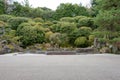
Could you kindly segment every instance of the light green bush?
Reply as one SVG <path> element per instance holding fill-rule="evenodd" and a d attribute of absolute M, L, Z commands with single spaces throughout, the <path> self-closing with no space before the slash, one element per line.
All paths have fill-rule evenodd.
<path fill-rule="evenodd" d="M 20 41 L 22 42 L 22 46 L 25 47 L 29 45 L 32 45 L 36 43 L 43 43 L 45 40 L 45 33 L 43 29 L 45 29 L 41 26 L 37 26 L 35 25 L 33 26 L 28 23 L 24 23 L 20 25 L 17 30 L 17 33 L 20 37 L 21 35 L 21 40 Z"/>
<path fill-rule="evenodd" d="M 89 38 L 88 42 L 89 40 L 89 45 L 93 45 L 95 37 L 94 35 L 89 35 L 88 39 Z"/>
<path fill-rule="evenodd" d="M 74 21 L 75 23 L 75 19 L 71 17 L 64 17 L 60 19 L 60 21 L 73 23 Z"/>
<path fill-rule="evenodd" d="M 75 40 L 74 44 L 78 47 L 84 47 L 88 46 L 87 43 L 87 38 L 85 37 L 79 37 Z"/>
<path fill-rule="evenodd" d="M 34 19 L 35 22 L 39 22 L 43 23 L 45 21 L 41 18 L 34 18 Z"/>

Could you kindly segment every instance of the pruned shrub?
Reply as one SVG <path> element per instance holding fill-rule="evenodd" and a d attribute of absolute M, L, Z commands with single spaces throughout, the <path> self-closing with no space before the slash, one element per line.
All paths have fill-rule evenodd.
<path fill-rule="evenodd" d="M 60 21 L 73 23 L 74 21 L 75 23 L 75 19 L 71 17 L 64 17 L 60 19 Z"/>
<path fill-rule="evenodd" d="M 39 22 L 43 23 L 45 21 L 41 18 L 34 18 L 34 19 L 35 22 Z"/>
<path fill-rule="evenodd" d="M 87 43 L 87 38 L 85 37 L 79 37 L 75 40 L 74 44 L 78 47 L 87 47 L 88 46 Z"/>
<path fill-rule="evenodd" d="M 8 22 L 11 26 L 12 29 L 17 30 L 18 26 L 22 23 L 30 21 L 28 20 L 30 19 L 23 17 L 13 17 L 9 19 Z"/>

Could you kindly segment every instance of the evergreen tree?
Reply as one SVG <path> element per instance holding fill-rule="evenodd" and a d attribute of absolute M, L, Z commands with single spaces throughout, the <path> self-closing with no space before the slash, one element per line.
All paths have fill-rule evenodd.
<path fill-rule="evenodd" d="M 95 19 L 95 23 L 104 30 L 109 32 L 111 34 L 107 35 L 109 40 L 110 38 L 111 40 L 111 37 L 112 33 L 116 31 L 120 31 L 120 0 L 113 0 L 115 1 L 107 0 L 96 0 L 97 2 L 97 8 L 99 9 L 99 13 L 96 17 Z"/>

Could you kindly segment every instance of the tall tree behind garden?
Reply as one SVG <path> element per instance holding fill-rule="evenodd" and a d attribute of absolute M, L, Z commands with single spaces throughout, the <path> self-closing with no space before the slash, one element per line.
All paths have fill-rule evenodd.
<path fill-rule="evenodd" d="M 81 5 L 68 3 L 61 3 L 57 8 L 54 16 L 56 20 L 57 18 L 57 20 L 63 17 L 69 17 L 80 16 L 80 15 L 84 16 L 88 16 L 88 13 L 86 8 Z"/>
<path fill-rule="evenodd" d="M 108 35 L 108 39 L 111 39 L 113 37 L 112 34 L 112 33 L 116 31 L 120 31 L 120 0 L 112 0 L 114 1 L 108 0 L 96 0 L 97 2 L 97 8 L 99 9 L 99 13 L 96 17 L 95 19 L 95 23 L 99 26 L 104 30 L 109 32 L 111 34 Z"/>
<path fill-rule="evenodd" d="M 8 14 L 11 9 L 13 1 L 14 0 L 0 0 L 0 14 Z"/>
<path fill-rule="evenodd" d="M 5 12 L 5 8 L 4 1 L 2 0 L 0 0 L 0 14 L 4 14 Z"/>
<path fill-rule="evenodd" d="M 91 0 L 91 9 L 90 7 L 91 11 L 90 13 L 92 17 L 96 17 L 97 13 L 98 15 L 99 10 L 97 4 L 98 6 L 98 2 L 97 1 L 99 0 Z"/>

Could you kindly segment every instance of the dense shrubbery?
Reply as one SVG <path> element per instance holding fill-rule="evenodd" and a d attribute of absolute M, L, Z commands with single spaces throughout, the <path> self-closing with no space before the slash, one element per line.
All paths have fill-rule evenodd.
<path fill-rule="evenodd" d="M 18 26 L 22 23 L 24 22 L 28 22 L 30 20 L 28 18 L 22 17 L 13 17 L 9 19 L 8 22 L 11 26 L 12 29 L 17 30 Z"/>
<path fill-rule="evenodd" d="M 17 35 L 20 36 L 21 36 L 20 42 L 21 41 L 23 46 L 31 45 L 35 43 L 43 43 L 45 40 L 45 35 L 44 28 L 41 26 L 35 25 L 35 22 L 34 24 L 30 23 L 24 23 L 20 25 L 19 26 L 17 30 Z"/>
<path fill-rule="evenodd" d="M 6 22 L 11 18 L 13 17 L 10 15 L 0 15 L 0 20 Z"/>
<path fill-rule="evenodd" d="M 93 45 L 94 39 L 95 37 L 99 37 L 99 42 L 106 42 L 107 40 L 107 34 L 109 35 L 110 33 L 106 31 L 102 31 L 102 29 L 101 28 L 95 29 L 93 27 L 93 23 L 89 22 L 91 19 L 91 18 L 83 16 L 71 17 L 64 17 L 59 20 L 61 21 L 45 21 L 41 18 L 34 18 L 33 20 L 29 18 L 23 17 L 13 17 L 9 15 L 3 15 L 9 17 L 5 19 L 9 19 L 7 20 L 3 19 L 5 20 L 0 21 L 0 26 L 8 26 L 9 28 L 9 30 L 13 30 L 13 31 L 4 35 L 3 37 L 10 42 L 16 43 L 17 44 L 23 47 L 26 47 L 30 45 L 37 44 L 49 43 L 51 46 L 56 47 L 71 47 L 69 46 L 78 47 L 87 47 Z M 111 35 L 111 37 L 116 36 L 116 39 L 113 39 L 113 41 L 118 40 L 117 37 L 119 37 L 119 34 L 117 33 L 115 33 Z M 9 34 L 11 33 L 14 32 L 14 34 L 13 35 Z M 5 30 L 7 30 L 6 27 Z M 84 26 L 82 25 L 85 24 Z M 1 16 L 3 16 L 2 14 Z M 78 26 L 79 24 L 79 28 Z M 4 21 L 6 22 L 3 22 Z"/>
<path fill-rule="evenodd" d="M 51 30 L 54 32 L 67 33 L 67 34 L 71 32 L 75 29 L 77 28 L 75 23 L 65 22 L 58 22 L 58 23 L 51 26 Z"/>
<path fill-rule="evenodd" d="M 41 44 L 43 45 L 48 44 L 53 47 L 87 47 L 92 46 L 95 38 L 97 38 L 99 43 L 107 43 L 111 44 L 115 42 L 119 42 L 120 40 L 120 14 L 119 5 L 117 9 L 115 6 L 113 10 L 112 6 L 108 6 L 109 10 L 104 7 L 104 5 L 108 5 L 108 3 L 107 3 L 103 5 L 102 2 L 104 3 L 106 2 L 103 2 L 108 0 L 92 0 L 96 2 L 92 4 L 93 11 L 91 8 L 86 8 L 80 5 L 67 3 L 65 4 L 60 4 L 60 6 L 54 11 L 51 10 L 51 9 L 43 7 L 41 8 L 32 8 L 27 2 L 23 7 L 23 5 L 17 2 L 14 2 L 12 5 L 13 8 L 10 7 L 11 11 L 7 12 L 8 11 L 5 12 L 0 6 L 0 13 L 4 15 L 0 15 L 0 41 L 5 40 L 7 40 L 9 46 L 9 43 L 14 43 L 20 46 L 25 47 L 26 47 L 37 44 Z M 97 4 L 97 1 L 100 3 L 101 4 Z M 11 14 L 12 15 L 7 15 L 7 14 Z M 96 15 L 93 17 L 91 16 Z M 88 14 L 92 13 L 91 14 L 91 15 Z M 92 11 L 94 12 L 89 12 Z M 99 10 L 100 8 L 100 12 Z"/>

